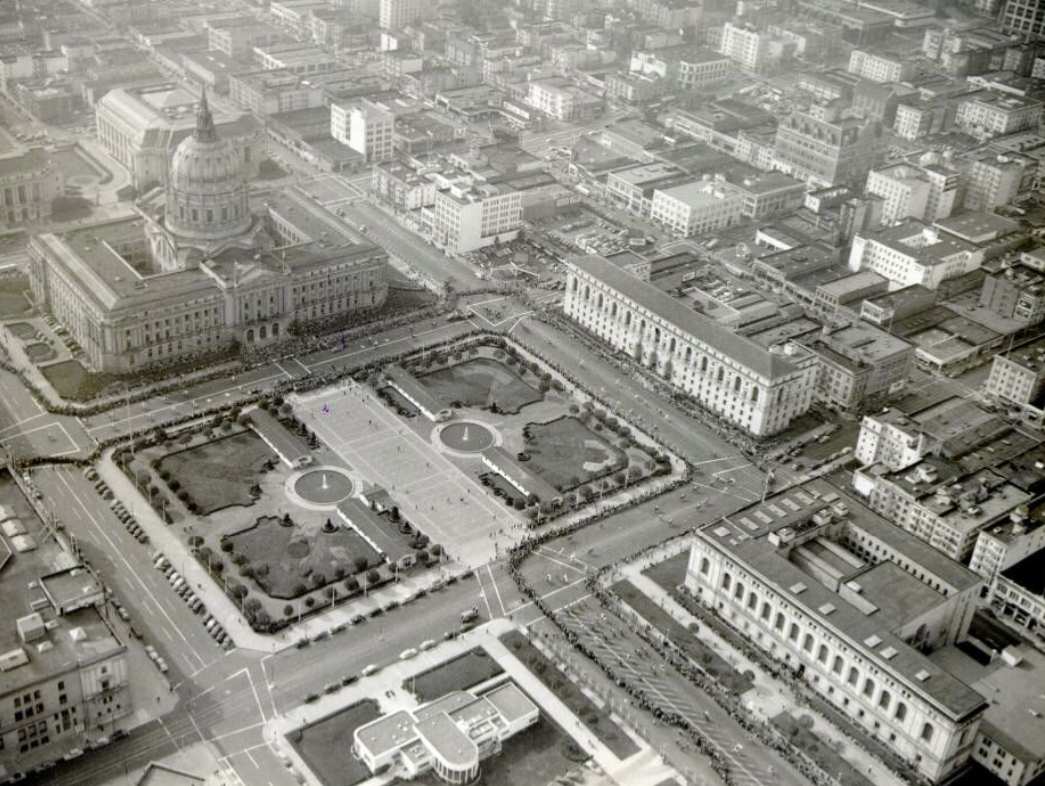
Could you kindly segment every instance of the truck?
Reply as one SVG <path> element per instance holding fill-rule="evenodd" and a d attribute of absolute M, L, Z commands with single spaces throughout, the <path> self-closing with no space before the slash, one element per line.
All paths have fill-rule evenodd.
<path fill-rule="evenodd" d="M 461 613 L 460 618 L 462 623 L 468 623 L 477 619 L 479 615 L 479 611 L 477 607 L 474 606 Z"/>

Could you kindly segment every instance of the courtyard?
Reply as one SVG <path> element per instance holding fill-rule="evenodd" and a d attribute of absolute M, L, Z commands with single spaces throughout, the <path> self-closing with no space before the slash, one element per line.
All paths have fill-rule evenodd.
<path fill-rule="evenodd" d="M 260 492 L 257 481 L 262 472 L 275 462 L 276 458 L 271 449 L 252 431 L 245 431 L 167 454 L 159 462 L 158 467 L 162 478 L 166 472 L 177 484 L 176 490 L 184 501 L 194 506 L 199 515 L 205 516 L 232 505 L 249 506 L 255 501 L 255 487 Z"/>
<path fill-rule="evenodd" d="M 473 407 L 516 415 L 523 407 L 543 399 L 540 390 L 528 383 L 513 369 L 492 359 L 482 357 L 462 362 L 419 377 L 419 381 L 435 395 L 456 408 Z"/>

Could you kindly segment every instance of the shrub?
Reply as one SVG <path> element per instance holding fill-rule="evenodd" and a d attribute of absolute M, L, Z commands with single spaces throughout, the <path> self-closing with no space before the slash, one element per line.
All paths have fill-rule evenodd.
<path fill-rule="evenodd" d="M 367 572 L 366 576 L 368 584 L 376 584 L 380 579 L 380 574 L 376 569 L 372 569 Z"/>
<path fill-rule="evenodd" d="M 367 568 L 368 562 L 366 558 L 362 556 L 356 556 L 352 562 L 356 573 L 361 572 Z"/>
<path fill-rule="evenodd" d="M 359 584 L 358 580 L 354 577 L 349 577 L 345 579 L 345 580 L 343 585 L 348 593 L 353 593 L 359 590 Z"/>
<path fill-rule="evenodd" d="M 304 594 L 307 590 L 306 584 L 298 582 L 300 583 L 295 584 L 291 594 L 298 596 Z"/>
<path fill-rule="evenodd" d="M 290 604 L 286 604 L 283 608 L 283 613 L 285 617 L 291 617 L 294 613 L 294 607 Z"/>
<path fill-rule="evenodd" d="M 315 606 L 316 602 L 315 597 L 310 596 L 305 599 L 304 603 L 307 608 L 311 609 Z"/>
<path fill-rule="evenodd" d="M 221 541 L 220 548 L 223 552 L 228 553 L 232 553 L 234 549 L 234 545 L 232 541 L 226 539 Z"/>

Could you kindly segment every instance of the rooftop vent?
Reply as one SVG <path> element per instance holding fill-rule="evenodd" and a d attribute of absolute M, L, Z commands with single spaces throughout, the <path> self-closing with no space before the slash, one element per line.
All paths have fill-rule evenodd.
<path fill-rule="evenodd" d="M 825 616 L 828 616 L 836 610 L 836 608 L 833 604 L 829 603 L 825 603 L 818 608 L 819 612 Z"/>
<path fill-rule="evenodd" d="M 798 582 L 789 588 L 792 593 L 796 595 L 799 595 L 807 589 L 806 585 L 802 582 Z"/>
<path fill-rule="evenodd" d="M 883 649 L 880 653 L 883 658 L 887 660 L 891 660 L 897 654 L 897 650 L 890 646 Z"/>
<path fill-rule="evenodd" d="M 881 639 L 877 635 L 873 634 L 863 641 L 865 645 L 871 648 L 877 647 L 881 643 Z"/>
<path fill-rule="evenodd" d="M 916 673 L 915 678 L 920 682 L 925 682 L 931 675 L 929 671 L 922 669 Z"/>
<path fill-rule="evenodd" d="M 18 648 L 0 655 L 0 672 L 6 672 L 14 669 L 29 662 L 29 658 L 24 649 Z"/>

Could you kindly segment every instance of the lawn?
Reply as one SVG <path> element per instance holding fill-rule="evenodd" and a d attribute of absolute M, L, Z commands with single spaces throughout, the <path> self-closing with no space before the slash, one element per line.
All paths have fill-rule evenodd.
<path fill-rule="evenodd" d="M 54 359 L 57 355 L 54 349 L 46 343 L 42 342 L 34 342 L 25 346 L 25 351 L 29 360 L 35 364 L 49 361 Z"/>
<path fill-rule="evenodd" d="M 67 360 L 40 368 L 41 372 L 62 398 L 76 400 L 87 398 L 97 389 L 92 376 L 77 360 Z"/>
<path fill-rule="evenodd" d="M 689 630 L 673 618 L 630 582 L 625 580 L 614 584 L 611 589 L 644 619 L 678 646 L 683 653 L 711 676 L 737 695 L 744 693 L 752 687 L 753 682 L 751 678 L 737 671 L 714 651 L 700 640 L 697 634 Z"/>
<path fill-rule="evenodd" d="M 275 455 L 255 432 L 248 430 L 232 436 L 222 438 L 188 449 L 168 454 L 160 460 L 159 471 L 169 471 L 197 506 L 199 515 L 205 515 L 232 505 L 248 506 L 255 502 L 250 490 L 257 481 L 264 464 Z"/>
<path fill-rule="evenodd" d="M 95 166 L 79 152 L 78 148 L 73 147 L 57 150 L 51 153 L 53 161 L 63 173 L 66 178 L 73 178 L 86 180 L 90 178 L 100 180 L 104 176 L 104 172 L 99 172 Z"/>
<path fill-rule="evenodd" d="M 609 713 L 595 705 L 589 698 L 524 636 L 517 630 L 500 637 L 502 641 L 520 662 L 524 665 L 562 701 L 609 750 L 621 760 L 639 751 L 635 744 L 611 718 Z"/>
<path fill-rule="evenodd" d="M 21 316 L 31 309 L 27 295 L 31 292 L 28 277 L 19 274 L 17 275 L 6 275 L 0 278 L 0 318 L 6 319 Z"/>
<path fill-rule="evenodd" d="M 503 673 L 503 669 L 482 648 L 478 647 L 437 666 L 410 679 L 404 686 L 413 692 L 421 703 L 430 702 L 456 690 L 465 690 Z"/>
<path fill-rule="evenodd" d="M 873 786 L 872 782 L 861 772 L 853 767 L 849 762 L 827 745 L 804 723 L 796 719 L 786 711 L 771 719 L 771 723 L 787 737 L 797 749 L 801 751 L 814 761 L 826 772 L 837 777 L 839 782 L 851 786 Z"/>
<path fill-rule="evenodd" d="M 227 538 L 234 545 L 230 556 L 243 555 L 255 571 L 254 581 L 269 597 L 283 599 L 296 598 L 312 590 L 380 564 L 382 558 L 355 530 L 339 527 L 329 533 L 318 526 L 305 529 L 298 525 L 284 526 L 278 517 L 266 516 L 260 518 L 255 526 Z M 267 566 L 265 573 L 258 575 L 256 571 L 263 565 Z"/>
<path fill-rule="evenodd" d="M 350 786 L 372 777 L 369 768 L 350 754 L 354 730 L 382 716 L 377 703 L 366 699 L 300 729 L 300 737 L 293 732 L 287 737 L 297 752 L 325 786 Z"/>
<path fill-rule="evenodd" d="M 454 407 L 464 406 L 490 409 L 494 404 L 499 412 L 517 413 L 525 406 L 543 400 L 540 391 L 527 383 L 513 370 L 496 360 L 485 358 L 476 358 L 418 377 L 419 381 L 434 395 Z"/>
<path fill-rule="evenodd" d="M 580 764 L 566 757 L 567 746 L 578 750 L 575 742 L 548 716 L 542 712 L 538 721 L 535 725 L 505 742 L 500 753 L 482 762 L 480 776 L 473 786 L 536 786 L 552 783 Z M 394 781 L 398 784 L 424 786 L 446 786 L 446 782 L 430 772 L 420 778 L 410 781 Z"/>
<path fill-rule="evenodd" d="M 546 423 L 530 423 L 525 426 L 524 435 L 528 434 L 525 451 L 529 456 L 527 467 L 561 491 L 574 488 L 591 479 L 601 477 L 616 468 L 623 469 L 627 461 L 626 454 L 608 442 L 574 417 L 565 416 Z"/>
<path fill-rule="evenodd" d="M 23 341 L 36 340 L 39 336 L 37 329 L 29 322 L 13 322 L 5 325 L 6 329 L 17 338 Z M 0 293 L 0 300 L 4 297 L 5 293 Z"/>

